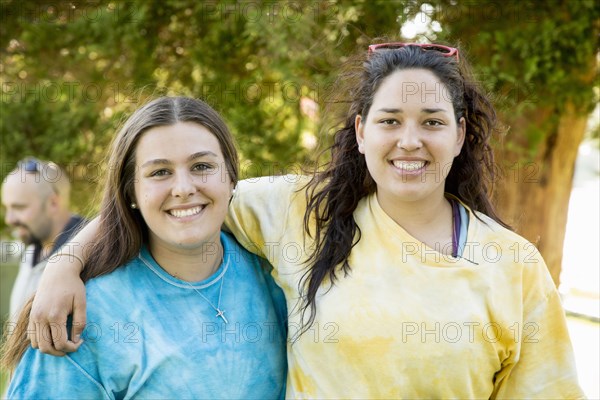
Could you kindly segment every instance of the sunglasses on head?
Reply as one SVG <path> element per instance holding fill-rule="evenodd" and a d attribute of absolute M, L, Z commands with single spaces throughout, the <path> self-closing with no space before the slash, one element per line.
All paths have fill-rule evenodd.
<path fill-rule="evenodd" d="M 28 173 L 32 173 L 45 174 L 44 169 L 50 169 L 54 170 L 56 174 L 60 174 L 58 166 L 52 162 L 44 162 L 32 157 L 29 157 L 17 162 L 18 168 Z M 47 179 L 46 179 L 51 185 L 54 192 L 58 194 L 58 189 L 55 184 L 55 183 Z"/>
<path fill-rule="evenodd" d="M 449 57 L 456 57 L 457 62 L 459 59 L 459 52 L 457 48 L 450 47 L 442 45 L 436 44 L 408 43 L 396 42 L 392 43 L 372 44 L 368 46 L 368 56 L 370 57 L 374 52 L 382 50 L 393 50 L 403 48 L 409 46 L 415 46 L 420 48 L 425 51 L 434 51 L 439 52 L 442 56 Z"/>
<path fill-rule="evenodd" d="M 20 160 L 18 163 L 19 168 L 22 169 L 27 172 L 36 172 L 38 173 L 43 171 L 43 167 L 44 165 L 40 160 L 33 158 L 25 158 L 27 159 Z"/>

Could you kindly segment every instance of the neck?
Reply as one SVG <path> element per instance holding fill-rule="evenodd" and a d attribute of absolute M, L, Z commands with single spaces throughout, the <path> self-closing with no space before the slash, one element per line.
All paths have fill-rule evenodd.
<path fill-rule="evenodd" d="M 214 242 L 205 243 L 197 249 L 169 248 L 151 243 L 149 247 L 152 255 L 156 262 L 166 271 L 171 275 L 179 279 L 190 282 L 197 282 L 206 279 L 215 273 L 221 264 L 223 259 L 223 248 L 220 239 Z"/>
<path fill-rule="evenodd" d="M 451 254 L 452 248 L 452 230 L 453 224 L 452 207 L 449 201 L 443 195 L 433 199 L 429 199 L 410 202 L 400 202 L 394 203 L 394 206 L 385 208 L 380 202 L 381 207 L 392 219 L 412 236 L 432 248 L 445 253 Z"/>

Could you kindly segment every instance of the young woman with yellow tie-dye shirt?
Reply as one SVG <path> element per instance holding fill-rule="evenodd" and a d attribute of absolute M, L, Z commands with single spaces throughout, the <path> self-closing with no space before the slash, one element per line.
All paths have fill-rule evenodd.
<path fill-rule="evenodd" d="M 534 246 L 502 224 L 490 202 L 487 189 L 493 172 L 493 154 L 488 142 L 496 126 L 495 110 L 483 91 L 474 81 L 465 57 L 455 48 L 438 45 L 393 43 L 370 45 L 360 73 L 343 77 L 342 81 L 354 83 L 352 103 L 343 127 L 336 132 L 329 165 L 312 177 L 294 176 L 266 177 L 239 182 L 226 222 L 242 246 L 268 259 L 274 267 L 273 276 L 285 294 L 290 315 L 289 325 L 287 398 L 584 398 L 576 377 L 573 354 L 560 299 L 543 259 Z M 68 283 L 52 288 L 73 267 L 69 265 L 42 281 L 33 324 L 63 323 L 74 302 L 77 314 L 82 294 Z M 61 340 L 38 344 L 48 352 L 73 351 L 78 344 Z M 51 307 L 62 309 L 57 318 Z"/>

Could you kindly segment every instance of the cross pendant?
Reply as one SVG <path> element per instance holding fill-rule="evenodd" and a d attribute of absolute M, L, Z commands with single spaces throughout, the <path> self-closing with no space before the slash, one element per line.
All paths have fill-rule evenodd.
<path fill-rule="evenodd" d="M 228 321 L 224 315 L 225 311 L 223 310 L 217 309 L 218 313 L 217 312 L 216 317 L 221 317 L 227 325 Z"/>

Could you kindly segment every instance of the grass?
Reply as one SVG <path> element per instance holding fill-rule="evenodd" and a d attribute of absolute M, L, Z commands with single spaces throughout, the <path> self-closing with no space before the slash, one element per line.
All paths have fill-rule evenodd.
<path fill-rule="evenodd" d="M 7 387 L 7 375 L 4 371 L 0 371 L 0 395 L 4 397 L 5 391 Z"/>
<path fill-rule="evenodd" d="M 2 254 L 0 264 L 0 335 L 3 335 L 4 327 L 5 322 L 9 313 L 10 294 L 11 294 L 13 283 L 18 271 L 18 260 L 11 260 L 11 262 L 4 262 L 5 254 Z M 0 396 L 3 396 L 7 387 L 7 375 L 5 371 L 0 370 Z"/>
<path fill-rule="evenodd" d="M 8 315 L 9 311 L 10 296 L 12 289 L 12 287 L 18 271 L 18 260 L 11 260 L 4 262 L 5 253 L 0 256 L 0 323 L 1 321 L 0 330 L 3 330 L 4 323 Z"/>

